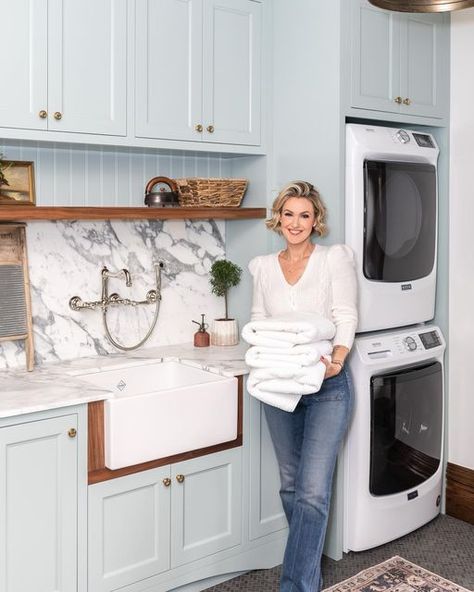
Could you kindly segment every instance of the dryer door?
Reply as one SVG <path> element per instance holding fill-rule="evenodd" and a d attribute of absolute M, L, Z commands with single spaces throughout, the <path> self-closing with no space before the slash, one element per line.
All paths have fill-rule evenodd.
<path fill-rule="evenodd" d="M 428 276 L 433 269 L 436 252 L 436 205 L 437 187 L 435 166 L 424 163 L 364 160 L 364 242 L 363 269 L 365 277 L 370 280 L 388 282 L 407 282 Z"/>
<path fill-rule="evenodd" d="M 427 364 L 371 377 L 371 406 L 370 484 L 370 493 L 376 496 L 393 494 L 411 489 L 430 478 L 437 470 L 441 460 L 443 403 L 442 396 L 442 366 L 438 361 Z"/>

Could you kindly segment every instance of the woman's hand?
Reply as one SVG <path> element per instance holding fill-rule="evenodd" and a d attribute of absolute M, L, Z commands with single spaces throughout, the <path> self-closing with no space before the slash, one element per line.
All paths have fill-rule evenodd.
<path fill-rule="evenodd" d="M 321 357 L 320 360 L 325 364 L 326 368 L 324 379 L 330 378 L 334 376 L 335 376 L 341 372 L 342 368 L 341 364 L 337 363 L 333 363 L 325 358 L 326 357 Z"/>

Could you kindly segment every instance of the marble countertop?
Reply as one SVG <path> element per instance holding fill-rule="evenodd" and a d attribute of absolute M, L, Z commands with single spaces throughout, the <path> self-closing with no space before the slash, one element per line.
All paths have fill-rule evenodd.
<path fill-rule="evenodd" d="M 130 361 L 148 360 L 165 361 L 173 360 L 226 376 L 236 376 L 248 373 L 244 358 L 247 345 L 243 343 L 236 346 L 226 347 L 211 346 L 206 348 L 195 348 L 191 343 L 147 348 L 135 351 L 83 358 L 57 363 L 45 364 L 28 373 L 25 369 L 5 370 L 0 371 L 0 418 L 4 418 L 57 408 L 81 404 L 109 398 L 112 393 L 105 389 L 93 387 L 80 379 L 81 372 L 95 372 L 123 365 Z"/>

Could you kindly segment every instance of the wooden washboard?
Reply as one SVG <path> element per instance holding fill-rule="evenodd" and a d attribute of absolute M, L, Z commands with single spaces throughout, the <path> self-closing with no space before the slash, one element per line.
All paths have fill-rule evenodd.
<path fill-rule="evenodd" d="M 0 223 L 0 341 L 25 340 L 26 366 L 28 371 L 33 370 L 34 362 L 34 352 L 30 290 L 27 260 L 26 246 L 25 223 Z"/>

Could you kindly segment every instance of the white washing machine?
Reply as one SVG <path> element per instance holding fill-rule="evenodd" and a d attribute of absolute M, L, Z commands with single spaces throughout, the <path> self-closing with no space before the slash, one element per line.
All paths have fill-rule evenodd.
<path fill-rule="evenodd" d="M 344 550 L 360 551 L 380 545 L 409 533 L 434 518 L 440 510 L 443 462 L 442 458 L 444 413 L 443 384 L 443 359 L 445 341 L 439 328 L 431 325 L 421 325 L 400 330 L 357 336 L 348 363 L 355 389 L 355 408 L 343 449 L 344 477 Z"/>
<path fill-rule="evenodd" d="M 371 125 L 347 124 L 346 129 L 346 242 L 355 252 L 359 291 L 359 318 L 358 333 L 406 326 L 431 320 L 434 316 L 436 276 L 437 234 L 437 163 L 439 151 L 433 136 L 427 133 Z"/>

